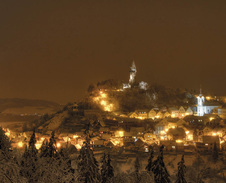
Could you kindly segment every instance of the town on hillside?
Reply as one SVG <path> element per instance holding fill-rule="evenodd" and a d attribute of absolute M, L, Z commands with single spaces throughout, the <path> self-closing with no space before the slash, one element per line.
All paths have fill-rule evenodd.
<path fill-rule="evenodd" d="M 137 151 L 145 153 L 149 152 L 149 146 L 157 147 L 164 144 L 164 151 L 168 153 L 175 153 L 180 152 L 191 153 L 200 152 L 209 154 L 216 143 L 218 150 L 223 153 L 226 149 L 226 118 L 225 97 L 205 96 L 200 89 L 200 94 L 194 94 L 188 91 L 170 96 L 174 99 L 167 104 L 167 103 L 161 95 L 167 92 L 165 88 L 157 90 L 152 88 L 145 82 L 136 82 L 136 69 L 135 62 L 133 62 L 129 72 L 129 83 L 121 83 L 110 80 L 99 83 L 95 86 L 91 85 L 88 89 L 88 97 L 81 102 L 68 104 L 62 109 L 53 114 L 45 114 L 39 119 L 28 124 L 24 124 L 22 128 L 15 131 L 6 129 L 8 135 L 12 141 L 13 148 L 24 148 L 34 128 L 37 136 L 36 148 L 40 148 L 44 140 L 49 138 L 53 130 L 57 135 L 57 147 L 64 146 L 69 143 L 77 150 L 81 149 L 85 136 L 85 131 L 88 125 L 91 132 L 91 142 L 95 150 L 100 152 L 106 149 L 110 149 L 116 153 L 131 153 L 132 154 Z M 129 100 L 132 102 L 128 105 L 124 103 Z M 149 101 L 144 102 L 144 99 Z"/>
<path fill-rule="evenodd" d="M 165 174 L 166 182 L 170 182 L 169 175 L 174 175 L 170 180 L 175 180 L 175 163 L 180 162 L 182 167 L 184 162 L 184 156 L 188 167 L 188 174 L 186 179 L 193 181 L 192 176 L 196 170 L 197 177 L 193 180 L 212 180 L 213 177 L 217 180 L 225 181 L 224 172 L 225 174 L 224 158 L 226 154 L 226 116 L 225 97 L 221 97 L 203 94 L 200 88 L 199 95 L 192 90 L 172 89 L 155 84 L 151 85 L 143 81 L 137 83 L 136 78 L 137 69 L 133 61 L 129 74 L 129 82 L 127 83 L 111 80 L 107 80 L 88 87 L 87 96 L 79 102 L 69 103 L 55 112 L 51 111 L 51 113 L 35 112 L 16 114 L 22 117 L 35 117 L 34 120 L 28 122 L 24 121 L 20 123 L 13 123 L 11 130 L 10 126 L 4 126 L 3 130 L 5 134 L 10 141 L 10 148 L 12 152 L 22 154 L 21 159 L 21 168 L 33 166 L 37 166 L 37 164 L 30 164 L 30 158 L 38 156 L 31 153 L 39 154 L 39 159 L 31 161 L 42 161 L 44 157 L 50 158 L 41 163 L 47 166 L 53 166 L 61 171 L 61 166 L 55 165 L 51 162 L 51 157 L 55 163 L 64 161 L 58 158 L 69 158 L 70 163 L 66 167 L 71 169 L 68 174 L 71 180 L 81 178 L 84 166 L 78 162 L 82 161 L 82 157 L 90 153 L 95 162 L 100 161 L 104 167 L 104 160 L 111 157 L 108 161 L 112 161 L 111 171 L 117 172 L 117 177 L 112 174 L 107 177 L 117 182 L 125 177 L 134 177 L 134 166 L 131 167 L 131 162 L 135 162 L 135 179 L 141 182 L 158 181 L 157 177 L 151 178 L 152 172 L 156 177 L 159 171 L 155 172 L 155 163 L 161 163 L 164 169 L 165 163 L 169 173 Z M 26 170 L 20 169 L 25 175 L 22 176 L 33 181 L 34 171 L 31 177 L 27 175 Z M 74 170 L 78 171 L 78 177 L 75 178 Z M 218 171 L 218 175 L 212 177 L 214 171 Z M 153 156 L 158 158 L 152 164 Z M 163 163 L 158 161 L 163 160 L 163 153 L 165 158 Z M 49 170 L 42 170 L 48 174 Z M 24 164 L 24 161 L 28 163 L 29 165 Z M 216 163 L 216 167 L 211 167 Z M 212 173 L 207 175 L 207 171 Z M 122 172 L 127 173 L 122 176 Z M 143 172 L 142 177 L 139 172 Z M 99 165 L 95 165 L 97 169 Z M 208 165 L 205 166 L 205 161 Z"/>

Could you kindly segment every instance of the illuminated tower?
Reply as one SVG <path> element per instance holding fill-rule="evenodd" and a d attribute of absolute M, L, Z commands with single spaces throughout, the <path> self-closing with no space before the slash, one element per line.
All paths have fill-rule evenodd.
<path fill-rule="evenodd" d="M 200 89 L 200 94 L 197 98 L 197 116 L 203 116 L 205 112 L 203 104 L 205 101 L 205 99 L 203 95 L 202 94 L 201 87 Z"/>
<path fill-rule="evenodd" d="M 136 69 L 135 63 L 133 60 L 132 65 L 130 68 L 130 73 L 129 84 L 132 86 L 135 82 L 136 74 L 137 70 Z"/>

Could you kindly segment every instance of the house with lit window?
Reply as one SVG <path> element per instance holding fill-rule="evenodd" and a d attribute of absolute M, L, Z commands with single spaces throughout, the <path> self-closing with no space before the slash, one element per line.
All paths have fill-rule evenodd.
<path fill-rule="evenodd" d="M 170 107 L 169 110 L 170 113 L 172 118 L 178 118 L 179 116 L 179 110 L 175 107 Z"/>
<path fill-rule="evenodd" d="M 156 115 L 156 118 L 162 119 L 163 118 L 163 114 L 160 110 Z"/>
<path fill-rule="evenodd" d="M 148 110 L 136 110 L 135 113 L 137 114 L 139 119 L 147 119 L 148 117 Z"/>
<path fill-rule="evenodd" d="M 181 118 L 185 117 L 185 114 L 186 112 L 183 106 L 180 106 L 179 110 L 178 111 L 178 117 Z"/>
<path fill-rule="evenodd" d="M 138 118 L 138 114 L 136 112 L 132 112 L 128 114 L 128 117 L 131 118 Z"/>
<path fill-rule="evenodd" d="M 167 118 L 171 116 L 169 112 L 165 111 L 167 112 L 163 113 L 163 118 Z"/>
<path fill-rule="evenodd" d="M 226 106 L 223 107 L 218 109 L 218 114 L 220 118 L 225 119 L 226 119 Z"/>
<path fill-rule="evenodd" d="M 155 134 L 158 136 L 163 132 L 168 130 L 168 126 L 169 122 L 165 119 L 161 120 L 157 125 L 156 123 L 154 135 Z"/>
<path fill-rule="evenodd" d="M 189 107 L 188 107 L 185 113 L 186 117 L 188 115 L 193 115 L 193 112 L 191 108 Z"/>
<path fill-rule="evenodd" d="M 155 118 L 157 113 L 156 112 L 154 109 L 151 109 L 148 113 L 148 118 L 152 118 L 153 120 Z"/>

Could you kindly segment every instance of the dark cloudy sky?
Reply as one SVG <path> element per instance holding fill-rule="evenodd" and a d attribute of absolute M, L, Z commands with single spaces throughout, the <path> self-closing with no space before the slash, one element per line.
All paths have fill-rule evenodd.
<path fill-rule="evenodd" d="M 62 103 L 75 100 L 83 96 L 89 84 L 110 78 L 121 79 L 127 81 L 129 67 L 134 58 L 138 69 L 137 79 L 153 83 L 155 82 L 169 86 L 198 89 L 201 83 L 205 90 L 221 95 L 226 95 L 226 0 L 176 0 L 172 1 L 148 0 L 131 1 L 115 0 L 96 1 L 90 0 L 39 0 L 35 1 L 27 0 L 0 0 L 0 98 L 11 97 L 42 99 L 46 99 Z"/>

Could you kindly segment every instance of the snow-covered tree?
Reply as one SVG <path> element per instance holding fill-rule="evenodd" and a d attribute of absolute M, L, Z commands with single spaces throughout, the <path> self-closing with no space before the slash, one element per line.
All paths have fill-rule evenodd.
<path fill-rule="evenodd" d="M 153 164 L 154 152 L 152 148 L 150 148 L 150 155 L 148 161 L 148 163 L 145 169 L 150 173 L 150 172 L 152 169 Z"/>
<path fill-rule="evenodd" d="M 152 172 L 153 170 L 155 181 L 157 183 L 167 183 L 171 182 L 169 178 L 170 176 L 165 166 L 163 159 L 163 150 L 164 146 L 161 146 L 160 149 L 160 153 L 156 160 L 153 163 Z"/>
<path fill-rule="evenodd" d="M 137 154 L 134 166 L 135 168 L 135 181 L 138 183 L 140 182 L 140 173 L 139 175 L 140 167 L 140 162 L 138 156 Z"/>
<path fill-rule="evenodd" d="M 43 157 L 47 157 L 49 155 L 48 146 L 48 140 L 44 140 L 40 149 L 40 157 L 42 158 Z"/>
<path fill-rule="evenodd" d="M 83 146 L 80 151 L 80 155 L 78 157 L 78 175 L 77 179 L 79 182 L 90 183 L 95 183 L 100 182 L 100 176 L 99 172 L 98 163 L 94 156 L 93 151 L 91 147 L 89 138 L 87 135 L 86 142 L 84 142 Z"/>
<path fill-rule="evenodd" d="M 37 152 L 38 152 L 35 145 L 36 142 L 35 131 L 34 131 L 30 139 L 28 149 L 26 145 L 25 151 L 22 158 L 21 165 L 21 174 L 28 179 L 29 182 L 35 182 L 34 175 L 37 168 Z"/>
<path fill-rule="evenodd" d="M 8 158 L 9 158 L 11 153 L 10 152 L 11 147 L 11 143 L 8 136 L 5 135 L 5 131 L 1 128 L 3 127 L 0 127 L 0 153 L 4 155 L 3 156 L 7 157 Z"/>
<path fill-rule="evenodd" d="M 106 161 L 106 156 L 104 152 L 103 158 L 101 162 L 102 162 L 101 171 L 101 182 L 103 183 L 110 182 L 111 180 L 114 176 L 114 170 L 111 164 L 111 161 L 110 154 L 108 154 L 107 159 Z"/>
<path fill-rule="evenodd" d="M 70 182 L 74 182 L 75 181 L 75 177 L 74 174 L 75 170 L 73 169 L 71 164 L 71 160 L 69 156 L 69 149 L 68 147 L 64 149 L 59 150 L 61 151 L 60 152 L 56 158 L 57 162 L 58 160 L 59 167 L 64 173 L 63 179 Z"/>
<path fill-rule="evenodd" d="M 178 168 L 177 179 L 175 183 L 187 183 L 187 181 L 185 179 L 186 166 L 184 164 L 184 155 L 183 155 L 180 162 L 178 162 Z"/>
<path fill-rule="evenodd" d="M 40 183 L 44 182 L 69 183 L 75 182 L 74 170 L 71 166 L 71 161 L 69 157 L 62 151 L 59 153 L 54 154 L 54 157 L 46 156 L 41 157 L 38 161 L 38 166 L 35 177 L 36 177 L 37 182 L 41 182 Z"/>
<path fill-rule="evenodd" d="M 3 183 L 12 183 L 16 182 L 18 183 L 27 182 L 20 174 L 20 168 L 16 161 L 14 159 L 11 152 L 11 144 L 8 137 L 5 135 L 5 131 L 0 127 L 0 182 Z"/>
<path fill-rule="evenodd" d="M 101 182 L 104 183 L 107 181 L 107 172 L 106 168 L 107 170 L 106 166 L 107 168 L 106 154 L 104 153 L 101 163 L 102 163 L 101 170 Z"/>
<path fill-rule="evenodd" d="M 28 148 L 28 152 L 30 156 L 38 158 L 36 157 L 38 152 L 38 151 L 35 145 L 36 143 L 35 131 L 33 131 L 33 133 L 30 139 Z"/>
<path fill-rule="evenodd" d="M 107 174 L 109 179 L 113 178 L 114 176 L 114 170 L 111 164 L 111 161 L 110 154 L 108 154 L 107 167 Z"/>
<path fill-rule="evenodd" d="M 54 157 L 56 153 L 56 145 L 55 132 L 53 131 L 51 135 L 51 137 L 48 144 L 48 149 L 49 155 L 50 157 Z"/>
<path fill-rule="evenodd" d="M 217 146 L 215 141 L 214 146 L 212 153 L 212 157 L 214 162 L 216 162 L 218 159 L 218 155 L 219 157 L 218 152 Z"/>

